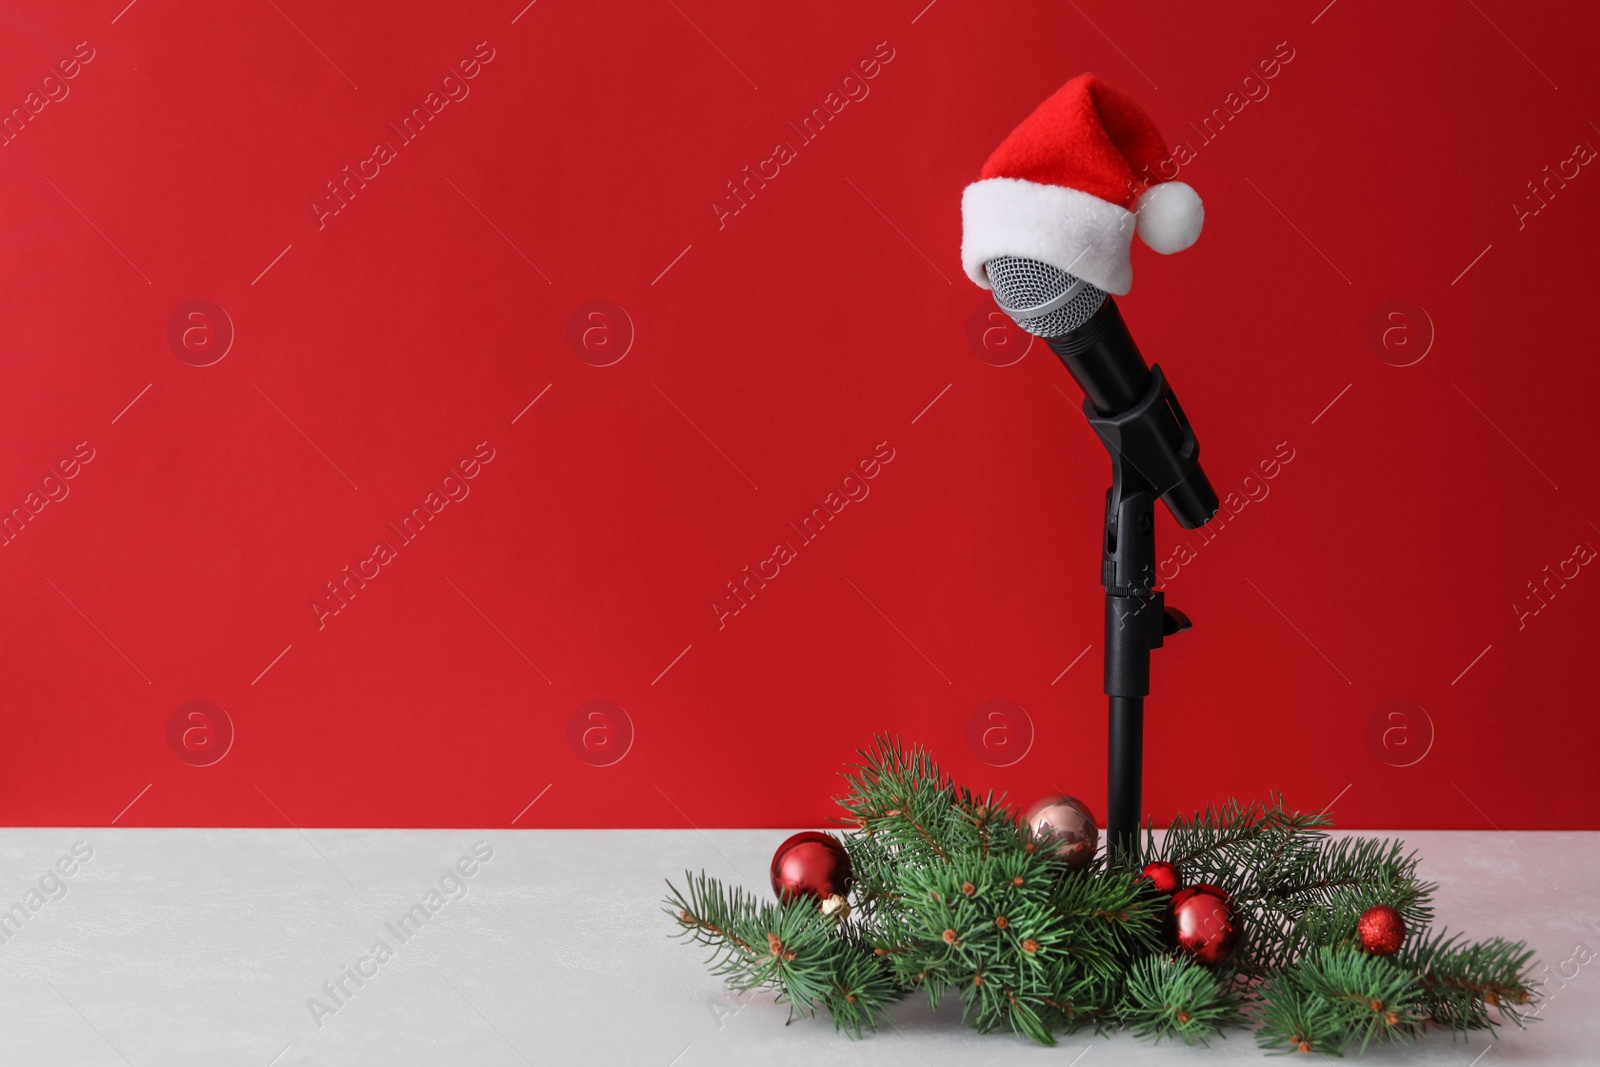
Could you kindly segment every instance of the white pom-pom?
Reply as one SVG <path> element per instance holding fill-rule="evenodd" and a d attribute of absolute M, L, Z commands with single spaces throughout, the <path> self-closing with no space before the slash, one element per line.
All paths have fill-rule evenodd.
<path fill-rule="evenodd" d="M 1160 254 L 1171 254 L 1187 249 L 1197 240 L 1203 224 L 1204 214 L 1202 202 L 1195 191 L 1184 182 L 1168 181 L 1150 187 L 1141 195 L 1138 206 L 1137 232 L 1147 246 Z"/>

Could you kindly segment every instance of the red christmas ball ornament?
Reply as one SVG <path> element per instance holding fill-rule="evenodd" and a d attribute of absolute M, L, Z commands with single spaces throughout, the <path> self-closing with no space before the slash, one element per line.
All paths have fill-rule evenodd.
<path fill-rule="evenodd" d="M 1398 952 L 1404 941 L 1406 929 L 1403 917 L 1395 908 L 1387 905 L 1376 905 L 1366 910 L 1359 919 L 1357 927 L 1358 939 L 1364 951 L 1374 956 L 1391 956 Z"/>
<path fill-rule="evenodd" d="M 1044 798 L 1034 804 L 1024 816 L 1024 822 L 1041 841 L 1047 840 L 1072 871 L 1081 869 L 1090 863 L 1098 846 L 1098 828 L 1092 812 L 1082 801 L 1070 796 L 1063 795 Z"/>
<path fill-rule="evenodd" d="M 1178 891 L 1181 885 L 1181 881 L 1178 870 L 1174 864 L 1164 861 L 1152 861 L 1142 868 L 1141 877 L 1149 881 L 1157 892 L 1170 897 Z"/>
<path fill-rule="evenodd" d="M 834 897 L 847 898 L 852 882 L 851 862 L 844 847 L 834 836 L 812 831 L 795 834 L 783 842 L 775 852 L 770 870 L 772 888 L 779 899 L 786 902 L 808 897 L 823 903 Z"/>
<path fill-rule="evenodd" d="M 1214 885 L 1199 883 L 1177 891 L 1173 896 L 1167 923 L 1169 939 L 1183 953 L 1200 963 L 1213 966 L 1226 962 L 1237 948 L 1242 931 L 1233 902 L 1224 890 Z"/>

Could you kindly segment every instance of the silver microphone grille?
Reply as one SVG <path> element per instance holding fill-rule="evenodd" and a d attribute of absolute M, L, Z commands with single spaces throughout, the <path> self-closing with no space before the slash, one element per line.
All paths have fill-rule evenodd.
<path fill-rule="evenodd" d="M 1002 255 L 986 262 L 985 269 L 998 305 L 1027 332 L 1048 339 L 1066 336 L 1087 322 L 1101 306 L 1106 296 L 1104 291 L 1067 272 L 1037 260 Z"/>

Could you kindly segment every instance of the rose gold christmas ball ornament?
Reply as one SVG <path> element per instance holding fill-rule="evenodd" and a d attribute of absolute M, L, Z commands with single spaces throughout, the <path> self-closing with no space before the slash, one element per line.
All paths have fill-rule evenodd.
<path fill-rule="evenodd" d="M 1062 795 L 1042 799 L 1029 808 L 1023 819 L 1040 843 L 1054 848 L 1057 854 L 1073 870 L 1079 870 L 1088 865 L 1097 850 L 1099 831 L 1093 814 L 1083 802 L 1071 796 Z"/>

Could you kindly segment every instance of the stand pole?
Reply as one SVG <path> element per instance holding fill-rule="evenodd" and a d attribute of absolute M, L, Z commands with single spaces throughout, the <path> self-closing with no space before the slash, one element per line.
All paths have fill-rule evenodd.
<path fill-rule="evenodd" d="M 1102 579 L 1106 591 L 1104 686 L 1109 705 L 1108 760 L 1107 848 L 1112 860 L 1137 865 L 1140 849 L 1143 724 L 1144 699 L 1149 693 L 1151 651 L 1161 646 L 1167 632 L 1177 632 L 1179 615 L 1169 621 L 1163 594 L 1155 591 L 1154 493 L 1124 455 L 1113 451 L 1114 484 L 1108 492 Z"/>
<path fill-rule="evenodd" d="M 1138 859 L 1141 814 L 1143 718 L 1143 697 L 1109 696 L 1108 794 L 1108 849 L 1132 860 Z"/>

